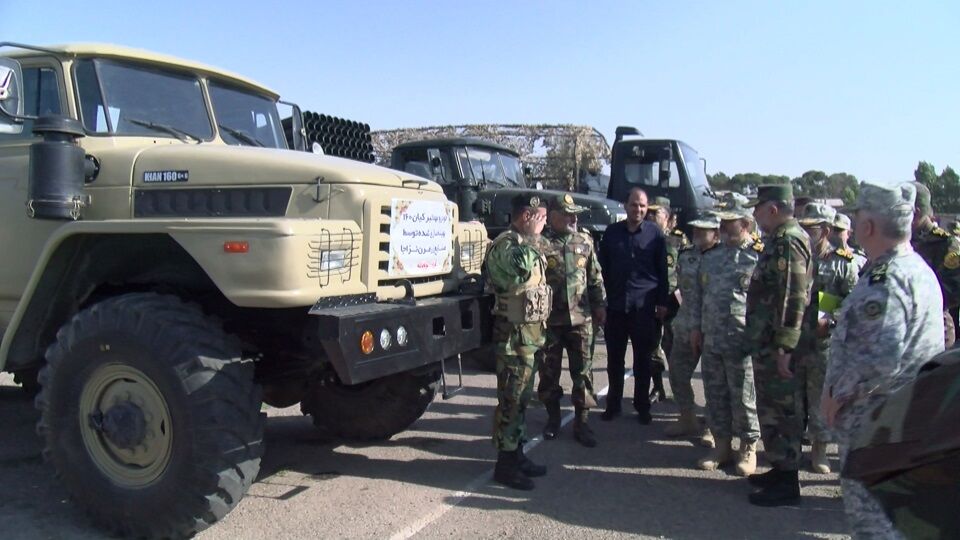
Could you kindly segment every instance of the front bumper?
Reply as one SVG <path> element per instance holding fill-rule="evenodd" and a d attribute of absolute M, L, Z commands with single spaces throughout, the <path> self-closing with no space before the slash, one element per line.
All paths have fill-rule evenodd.
<path fill-rule="evenodd" d="M 478 348 L 490 341 L 492 295 L 455 295 L 417 300 L 415 305 L 378 302 L 342 307 L 316 307 L 310 310 L 310 314 L 317 317 L 319 338 L 328 357 L 342 382 L 351 385 L 437 363 L 444 359 Z M 374 333 L 374 350 L 366 355 L 360 349 L 361 335 L 368 330 Z M 382 348 L 379 338 L 382 329 L 390 331 L 392 345 L 387 349 Z M 408 342 L 404 347 L 397 344 L 397 330 L 401 325 L 407 330 Z"/>

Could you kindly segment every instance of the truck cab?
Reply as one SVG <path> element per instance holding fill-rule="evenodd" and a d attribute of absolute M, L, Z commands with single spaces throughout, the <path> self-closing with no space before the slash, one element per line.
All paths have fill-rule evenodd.
<path fill-rule="evenodd" d="M 433 180 L 440 184 L 449 200 L 456 202 L 460 209 L 460 218 L 465 221 L 478 220 L 483 222 L 491 239 L 509 227 L 510 199 L 517 194 L 537 190 L 527 182 L 525 168 L 518 153 L 511 148 L 478 138 L 465 137 L 414 141 L 401 144 L 392 149 L 391 168 Z M 599 239 L 607 226 L 626 218 L 621 203 L 600 196 L 577 193 L 571 193 L 576 203 L 588 209 L 579 218 L 579 226 Z M 563 195 L 564 191 L 539 189 L 537 193 L 544 197 Z"/>
<path fill-rule="evenodd" d="M 672 208 L 677 215 L 678 226 L 688 232 L 687 223 L 697 219 L 715 206 L 716 200 L 709 186 L 700 156 L 695 149 L 683 141 L 672 139 L 656 139 L 642 138 L 635 128 L 618 127 L 612 150 L 610 179 L 607 195 L 611 199 L 624 200 L 632 188 L 639 187 L 645 190 L 650 198 L 662 196 L 670 199 Z"/>

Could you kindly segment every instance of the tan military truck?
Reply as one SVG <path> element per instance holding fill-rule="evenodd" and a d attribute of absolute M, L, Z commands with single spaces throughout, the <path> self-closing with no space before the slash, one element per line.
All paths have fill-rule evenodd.
<path fill-rule="evenodd" d="M 190 61 L 115 46 L 75 45 L 49 48 L 3 43 L 0 50 L 0 264 L 0 366 L 28 387 L 37 385 L 43 451 L 75 500 L 101 524 L 126 536 L 186 537 L 223 517 L 239 502 L 258 473 L 263 447 L 263 403 L 283 407 L 299 404 L 318 426 L 347 438 L 386 438 L 408 427 L 427 409 L 443 377 L 444 360 L 480 346 L 484 298 L 471 283 L 483 260 L 486 232 L 480 224 L 460 223 L 457 210 L 437 184 L 408 174 L 362 163 L 287 149 L 276 93 L 244 77 Z M 293 108 L 294 131 L 302 134 L 297 107 Z"/>

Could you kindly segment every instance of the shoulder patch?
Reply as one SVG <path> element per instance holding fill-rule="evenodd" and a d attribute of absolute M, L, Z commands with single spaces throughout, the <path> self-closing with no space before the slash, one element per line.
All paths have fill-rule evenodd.
<path fill-rule="evenodd" d="M 888 267 L 887 263 L 881 263 L 870 270 L 869 277 L 869 285 L 879 284 L 885 282 L 887 277 L 887 273 Z"/>
<path fill-rule="evenodd" d="M 758 240 L 756 240 L 752 245 L 752 249 L 759 253 L 762 253 L 764 249 L 764 244 Z"/>
<path fill-rule="evenodd" d="M 932 230 L 932 234 L 939 237 L 944 238 L 949 238 L 951 235 L 944 229 L 940 227 L 936 227 Z"/>
<path fill-rule="evenodd" d="M 849 261 L 853 261 L 853 253 L 846 249 L 842 248 L 838 248 L 835 252 L 835 254 Z"/>
<path fill-rule="evenodd" d="M 879 318 L 884 312 L 884 306 L 880 301 L 872 300 L 865 303 L 863 307 L 863 312 L 865 316 L 869 319 L 873 320 Z"/>
<path fill-rule="evenodd" d="M 668 266 L 674 266 L 675 262 L 674 256 L 671 254 L 667 254 L 667 262 Z"/>
<path fill-rule="evenodd" d="M 675 236 L 682 237 L 684 236 L 684 233 L 679 229 L 673 229 L 671 232 L 671 234 Z"/>

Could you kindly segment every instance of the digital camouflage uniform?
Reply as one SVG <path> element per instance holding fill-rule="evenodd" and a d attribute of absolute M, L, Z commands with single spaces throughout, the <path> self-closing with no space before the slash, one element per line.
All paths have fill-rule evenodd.
<path fill-rule="evenodd" d="M 801 337 L 797 347 L 794 374 L 807 420 L 807 432 L 812 441 L 826 442 L 830 440 L 830 435 L 820 414 L 819 407 L 827 363 L 829 337 L 817 338 L 817 327 L 821 317 L 831 318 L 856 284 L 859 272 L 855 265 L 851 251 L 835 247 L 827 240 L 822 252 L 814 254 L 814 274 L 810 302 L 805 312 Z M 807 204 L 807 216 L 799 221 L 804 225 L 814 225 L 818 218 L 828 219 L 822 222 L 831 225 L 834 221 L 835 211 L 820 203 Z"/>
<path fill-rule="evenodd" d="M 812 282 L 813 265 L 809 237 L 792 217 L 770 234 L 757 263 L 748 291 L 746 317 L 748 339 L 753 345 L 753 361 L 759 421 L 767 460 L 778 470 L 795 471 L 799 470 L 803 426 L 796 379 L 782 378 L 778 372 L 776 358 L 777 350 L 793 351 L 798 345 L 804 312 L 809 301 Z"/>
<path fill-rule="evenodd" d="M 940 285 L 944 310 L 945 345 L 948 349 L 955 343 L 955 330 L 953 320 L 948 311 L 960 305 L 960 239 L 931 222 L 918 231 L 914 232 L 912 239 L 913 249 L 924 259 L 934 272 Z"/>
<path fill-rule="evenodd" d="M 592 310 L 607 305 L 599 264 L 591 235 L 585 232 L 569 233 L 559 233 L 548 228 L 541 237 L 541 252 L 545 255 L 547 262 L 546 276 L 553 293 L 553 307 L 547 323 L 547 337 L 539 370 L 540 380 L 537 394 L 541 402 L 557 401 L 564 395 L 560 384 L 563 350 L 567 351 L 570 375 L 573 382 L 572 401 L 577 409 L 589 409 L 597 406 L 593 386 L 591 345 L 593 341 L 593 329 Z"/>
<path fill-rule="evenodd" d="M 672 324 L 679 308 L 675 295 L 679 285 L 677 270 L 680 252 L 691 245 L 690 241 L 682 230 L 676 228 L 671 231 L 664 231 L 665 235 L 667 256 L 668 288 L 668 312 L 666 320 L 658 323 L 658 330 L 661 334 L 656 348 L 652 356 L 653 365 L 654 391 L 658 391 L 657 384 L 658 379 L 666 368 L 673 344 L 674 334 Z M 663 208 L 670 209 L 670 200 L 665 197 L 656 197 L 647 210 L 654 211 Z"/>
<path fill-rule="evenodd" d="M 677 266 L 678 287 L 682 300 L 676 316 L 672 322 L 673 332 L 673 340 L 669 356 L 669 381 L 675 401 L 681 412 L 693 412 L 695 405 L 691 379 L 700 358 L 694 354 L 690 338 L 691 331 L 699 326 L 699 307 L 694 290 L 699 278 L 699 271 L 704 252 L 692 244 L 680 251 Z M 717 249 L 715 245 L 707 251 Z"/>
<path fill-rule="evenodd" d="M 693 316 L 695 328 L 703 334 L 702 373 L 707 404 L 706 409 L 708 426 L 717 440 L 728 440 L 735 435 L 741 438 L 741 443 L 756 441 L 760 435 L 755 396 L 753 368 L 750 355 L 751 344 L 747 341 L 745 333 L 748 288 L 764 246 L 750 238 L 735 247 L 720 245 L 704 253 L 690 303 L 694 307 Z"/>
<path fill-rule="evenodd" d="M 838 323 L 831 336 L 830 353 L 824 391 L 845 404 L 838 414 L 835 436 L 839 445 L 841 464 L 845 464 L 851 441 L 855 439 L 862 426 L 870 420 L 872 410 L 884 402 L 888 395 L 914 379 L 923 363 L 943 349 L 943 322 L 941 296 L 931 270 L 917 254 L 904 245 L 869 265 L 858 283 L 846 300 L 837 317 Z M 861 482 L 842 478 L 843 497 L 846 510 L 855 538 L 885 539 L 902 537 L 893 527 L 882 509 Z"/>
<path fill-rule="evenodd" d="M 494 420 L 494 444 L 500 451 L 514 451 L 525 438 L 525 411 L 532 395 L 537 353 L 545 345 L 546 321 L 549 313 L 550 291 L 546 281 L 546 260 L 536 247 L 537 240 L 530 239 L 511 228 L 497 237 L 490 246 L 485 263 L 485 278 L 496 297 L 493 326 L 493 338 L 497 362 L 498 402 Z"/>

